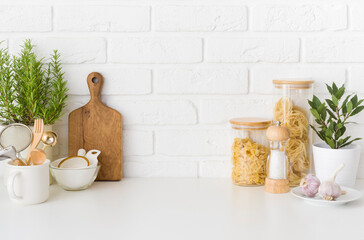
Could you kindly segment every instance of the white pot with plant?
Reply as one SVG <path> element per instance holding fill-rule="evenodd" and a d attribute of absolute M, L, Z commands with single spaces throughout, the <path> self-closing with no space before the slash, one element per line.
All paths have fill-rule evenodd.
<path fill-rule="evenodd" d="M 323 103 L 314 95 L 312 101 L 308 101 L 311 107 L 310 111 L 314 117 L 318 127 L 311 126 L 314 131 L 323 142 L 314 144 L 313 149 L 314 165 L 316 176 L 322 181 L 327 180 L 335 169 L 344 162 L 345 167 L 336 178 L 337 183 L 342 186 L 353 187 L 355 183 L 360 157 L 360 145 L 352 143 L 362 138 L 353 138 L 345 135 L 347 125 L 354 123 L 348 121 L 351 117 L 361 112 L 364 108 L 362 104 L 364 100 L 359 100 L 356 94 L 347 95 L 342 102 L 345 91 L 345 85 L 338 88 L 334 82 L 332 86 L 326 85 L 332 99 L 326 99 Z"/>
<path fill-rule="evenodd" d="M 38 59 L 34 51 L 34 45 L 32 45 L 31 40 L 25 40 L 20 53 L 16 56 L 10 56 L 7 49 L 0 49 L 0 127 L 0 131 L 6 124 L 17 123 L 21 123 L 31 127 L 34 123 L 34 119 L 39 118 L 43 119 L 45 125 L 45 131 L 51 131 L 53 125 L 61 116 L 67 100 L 67 92 L 66 83 L 60 60 L 60 55 L 55 49 L 51 56 L 49 63 L 44 63 L 44 59 Z M 49 159 L 52 159 L 52 148 L 47 148 L 46 152 Z M 23 158 L 27 154 L 27 150 L 22 152 Z M 15 139 L 19 136 L 13 135 Z"/>

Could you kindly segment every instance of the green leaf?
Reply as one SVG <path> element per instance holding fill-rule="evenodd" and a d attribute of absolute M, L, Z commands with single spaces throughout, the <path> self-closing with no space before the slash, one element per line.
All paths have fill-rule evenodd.
<path fill-rule="evenodd" d="M 338 105 L 338 100 L 335 95 L 332 95 L 332 101 L 336 108 Z"/>
<path fill-rule="evenodd" d="M 325 110 L 329 113 L 330 117 L 331 117 L 336 120 L 337 120 L 337 118 L 333 112 L 328 109 Z"/>
<path fill-rule="evenodd" d="M 332 149 L 335 149 L 336 148 L 335 144 L 333 140 L 327 137 L 326 136 L 325 141 Z"/>
<path fill-rule="evenodd" d="M 352 136 L 348 136 L 344 138 L 342 144 L 346 143 L 351 137 Z"/>
<path fill-rule="evenodd" d="M 328 99 L 325 99 L 325 100 L 331 109 L 332 111 L 336 112 L 336 107 L 334 103 L 333 104 L 332 100 Z"/>
<path fill-rule="evenodd" d="M 342 135 L 343 137 L 344 132 L 345 134 L 346 129 L 347 128 L 343 127 L 342 128 L 338 130 L 335 134 L 335 139 L 339 139 Z"/>
<path fill-rule="evenodd" d="M 334 130 L 336 126 L 336 124 L 333 120 L 331 123 L 330 121 L 329 128 L 332 132 L 333 130 L 334 132 Z"/>
<path fill-rule="evenodd" d="M 312 109 L 312 107 L 310 110 L 312 114 L 316 119 L 320 119 L 320 116 L 317 110 L 316 109 Z"/>
<path fill-rule="evenodd" d="M 317 130 L 314 126 L 310 124 L 310 126 L 315 132 L 319 137 L 321 140 L 325 141 L 325 137 L 319 132 Z"/>
<path fill-rule="evenodd" d="M 364 106 L 360 106 L 355 109 L 353 111 L 350 115 L 351 116 L 353 116 L 361 112 L 364 108 Z"/>
<path fill-rule="evenodd" d="M 354 142 L 354 141 L 361 140 L 361 138 L 356 138 L 342 145 L 340 148 L 347 146 Z"/>
<path fill-rule="evenodd" d="M 338 99 L 342 99 L 340 98 L 344 95 L 345 91 L 345 86 L 344 83 L 336 93 L 335 95 L 337 98 Z"/>
<path fill-rule="evenodd" d="M 351 101 L 347 103 L 346 106 L 347 112 L 350 113 L 352 111 L 353 107 L 353 103 Z"/>
<path fill-rule="evenodd" d="M 338 90 L 338 88 L 334 82 L 333 81 L 332 87 L 334 96 L 335 94 L 336 96 L 336 94 Z"/>
<path fill-rule="evenodd" d="M 333 134 L 333 132 L 329 129 L 327 129 L 325 133 L 325 136 L 331 138 Z"/>
<path fill-rule="evenodd" d="M 327 83 L 326 86 L 328 90 L 331 95 L 333 94 L 333 90 Z"/>
<path fill-rule="evenodd" d="M 347 106 L 345 105 L 343 105 L 342 109 L 342 113 L 345 115 L 347 112 Z"/>
<path fill-rule="evenodd" d="M 352 103 L 353 107 L 355 107 L 358 101 L 358 98 L 356 94 L 355 96 L 351 98 L 350 102 Z"/>
<path fill-rule="evenodd" d="M 315 106 L 313 102 L 309 100 L 308 101 L 308 102 L 311 108 L 315 108 Z"/>
<path fill-rule="evenodd" d="M 318 107 L 317 111 L 319 114 L 321 118 L 321 120 L 325 121 L 326 119 L 327 114 L 326 113 L 326 107 L 324 103 L 323 103 Z"/>
<path fill-rule="evenodd" d="M 345 106 L 347 102 L 351 95 L 348 95 L 345 99 L 342 104 L 342 106 Z"/>
<path fill-rule="evenodd" d="M 362 99 L 358 101 L 354 106 L 354 108 L 355 108 L 361 104 L 364 100 L 364 99 Z"/>
<path fill-rule="evenodd" d="M 315 107 L 313 107 L 317 109 L 321 104 L 321 102 L 318 97 L 314 95 L 313 97 L 313 101 L 312 101 Z"/>

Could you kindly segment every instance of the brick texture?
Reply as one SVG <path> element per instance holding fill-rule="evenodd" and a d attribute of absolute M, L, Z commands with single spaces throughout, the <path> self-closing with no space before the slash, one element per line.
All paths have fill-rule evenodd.
<path fill-rule="evenodd" d="M 206 41 L 206 60 L 209 62 L 224 62 L 228 63 L 251 62 L 275 62 L 279 63 L 290 62 L 299 62 L 299 40 L 292 38 L 226 38 L 208 38 Z"/>
<path fill-rule="evenodd" d="M 98 31 L 103 32 L 141 32 L 150 30 L 150 8 L 147 6 L 138 6 L 140 7 L 132 6 L 73 6 L 68 5 L 64 6 L 59 6 L 55 7 L 55 29 L 59 31 L 90 32 Z"/>
<path fill-rule="evenodd" d="M 321 5 L 309 5 L 311 4 L 299 5 L 295 4 L 289 5 L 269 4 L 271 5 L 261 5 L 257 6 L 252 9 L 252 29 L 259 31 L 312 31 L 335 30 L 344 30 L 347 26 L 347 11 L 346 6 L 341 4 Z"/>
<path fill-rule="evenodd" d="M 173 32 L 173 31 L 180 32 L 187 31 L 185 32 L 194 31 L 204 31 L 208 32 L 213 31 L 219 32 L 224 31 L 243 31 L 247 30 L 247 9 L 243 6 L 156 6 L 154 10 L 155 29 L 158 31 Z"/>
<path fill-rule="evenodd" d="M 111 39 L 109 42 L 109 49 L 110 61 L 116 63 L 196 63 L 202 61 L 202 40 L 198 38 L 123 38 L 119 39 Z"/>
<path fill-rule="evenodd" d="M 100 96 L 105 104 L 119 111 L 123 116 L 123 149 L 124 173 L 126 177 L 183 177 L 196 178 L 229 177 L 231 170 L 230 162 L 231 132 L 230 119 L 236 117 L 262 117 L 271 119 L 274 100 L 272 79 L 311 79 L 315 81 L 313 93 L 321 98 L 327 98 L 326 83 L 344 84 L 350 93 L 358 92 L 360 98 L 364 98 L 364 2 L 355 0 L 311 1 L 266 0 L 252 1 L 179 1 L 174 0 L 126 1 L 66 1 L 62 2 L 35 0 L 31 2 L 5 1 L 0 5 L 0 48 L 8 48 L 13 55 L 19 53 L 21 45 L 26 38 L 32 38 L 37 56 L 47 61 L 55 48 L 60 52 L 69 95 L 64 114 L 53 127 L 59 136 L 59 142 L 54 150 L 57 158 L 68 156 L 68 114 L 89 102 L 89 91 L 85 80 L 90 72 L 100 72 L 106 79 Z M 348 126 L 348 134 L 357 137 L 363 137 L 364 123 L 364 113 L 352 118 L 359 124 Z M 364 153 L 357 176 L 364 179 Z M 317 136 L 313 136 L 314 142 L 320 141 Z M 357 142 L 364 147 L 364 141 Z"/>

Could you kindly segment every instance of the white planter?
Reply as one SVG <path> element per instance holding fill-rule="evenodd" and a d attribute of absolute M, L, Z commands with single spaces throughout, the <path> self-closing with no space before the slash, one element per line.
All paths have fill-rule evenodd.
<path fill-rule="evenodd" d="M 319 143 L 313 145 L 313 153 L 315 173 L 321 182 L 329 179 L 335 170 L 343 162 L 345 166 L 340 173 L 336 176 L 336 181 L 340 186 L 353 187 L 355 184 L 356 178 L 360 157 L 360 153 L 361 147 L 356 144 L 351 144 L 343 148 L 337 149 L 332 149 L 325 143 Z"/>

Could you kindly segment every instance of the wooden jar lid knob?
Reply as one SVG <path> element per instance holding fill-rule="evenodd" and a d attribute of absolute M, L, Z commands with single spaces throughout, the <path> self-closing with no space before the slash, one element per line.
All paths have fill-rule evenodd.
<path fill-rule="evenodd" d="M 278 124 L 274 126 L 271 126 L 267 129 L 266 134 L 267 139 L 273 141 L 285 141 L 289 139 L 290 135 L 289 129 L 280 125 L 279 121 Z"/>

